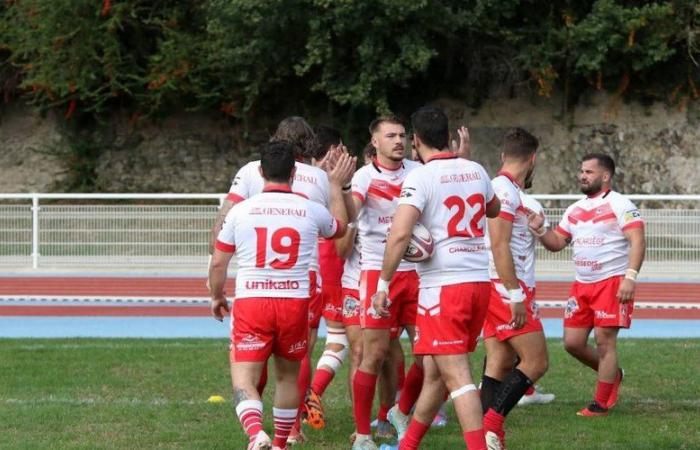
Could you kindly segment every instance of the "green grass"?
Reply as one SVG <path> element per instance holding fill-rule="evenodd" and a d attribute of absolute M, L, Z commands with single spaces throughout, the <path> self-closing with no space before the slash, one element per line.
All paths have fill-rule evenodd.
<path fill-rule="evenodd" d="M 245 441 L 231 404 L 227 360 L 227 342 L 215 340 L 101 340 L 97 339 L 27 340 L 0 340 L 0 449 L 152 449 L 240 449 Z M 565 354 L 558 340 L 550 340 L 551 369 L 541 382 L 547 391 L 556 393 L 557 399 L 550 405 L 516 407 L 507 420 L 508 444 L 513 449 L 700 449 L 700 340 L 655 340 L 627 339 L 619 343 L 621 360 L 627 372 L 618 407 L 606 418 L 589 419 L 576 417 L 575 412 L 592 398 L 595 375 Z M 328 425 L 325 430 L 307 432 L 312 441 L 298 449 L 347 449 L 353 426 L 345 371 L 329 389 L 325 398 Z M 454 416 L 450 410 L 450 425 L 445 429 L 431 430 L 424 442 L 425 449 L 453 449 L 464 448 Z M 230 400 L 222 404 L 207 404 L 206 398 L 218 393 Z M 268 386 L 266 397 L 266 428 L 270 430 L 270 396 L 272 389 Z M 478 365 L 482 355 L 479 350 L 472 360 Z"/>

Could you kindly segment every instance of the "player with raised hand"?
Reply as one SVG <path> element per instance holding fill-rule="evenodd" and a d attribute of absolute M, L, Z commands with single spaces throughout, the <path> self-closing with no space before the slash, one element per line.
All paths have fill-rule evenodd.
<path fill-rule="evenodd" d="M 559 251 L 571 244 L 576 275 L 565 310 L 564 327 L 564 346 L 570 354 L 597 372 L 598 380 L 593 402 L 576 413 L 581 416 L 604 416 L 616 403 L 624 373 L 619 365 L 616 345 L 619 329 L 631 327 L 636 279 L 643 262 L 646 248 L 643 219 L 635 205 L 619 193 L 612 190 L 612 180 L 615 173 L 615 161 L 609 156 L 598 152 L 583 156 L 579 176 L 580 189 L 587 196 L 569 206 L 558 226 L 553 230 L 546 227 L 542 216 L 533 214 L 530 219 L 530 228 L 549 251 Z M 587 344 L 592 329 L 595 333 L 596 348 Z"/>
<path fill-rule="evenodd" d="M 264 181 L 262 192 L 236 204 L 227 215 L 217 239 L 209 273 L 212 315 L 220 321 L 229 309 L 223 290 L 230 258 L 236 253 L 238 264 L 235 298 L 231 310 L 236 323 L 231 332 L 231 375 L 237 416 L 249 437 L 248 450 L 285 449 L 288 435 L 297 416 L 300 401 L 297 382 L 301 360 L 307 355 L 309 295 L 310 291 L 309 268 L 319 235 L 327 238 L 343 236 L 346 224 L 336 219 L 323 205 L 292 193 L 292 186 L 296 173 L 293 149 L 288 142 L 278 141 L 266 144 L 261 151 L 260 172 Z M 273 411 L 276 435 L 272 441 L 262 428 L 262 402 L 256 386 L 269 355 L 275 355 L 276 385 Z M 341 184 L 348 175 L 339 169 L 332 174 L 330 190 L 331 204 L 342 204 Z"/>
<path fill-rule="evenodd" d="M 411 116 L 416 151 L 425 165 L 416 169 L 406 178 L 387 242 L 373 305 L 379 315 L 386 315 L 395 300 L 387 287 L 401 263 L 416 224 L 420 221 L 430 232 L 436 247 L 431 258 L 419 263 L 420 289 L 414 348 L 415 354 L 424 356 L 425 381 L 405 436 L 399 442 L 399 449 L 417 449 L 448 392 L 452 399 L 467 448 L 471 450 L 486 448 L 479 397 L 470 374 L 468 354 L 474 350 L 487 311 L 490 289 L 487 251 L 484 238 L 487 217 L 495 217 L 501 207 L 484 168 L 477 163 L 461 158 L 448 149 L 448 119 L 441 109 L 424 106 Z"/>
<path fill-rule="evenodd" d="M 502 168 L 492 182 L 495 192 L 501 202 L 501 210 L 498 217 L 489 220 L 487 240 L 490 250 L 491 297 L 483 331 L 484 342 L 487 356 L 481 391 L 482 406 L 485 413 L 484 422 L 489 448 L 505 447 L 503 424 L 506 416 L 534 383 L 546 372 L 548 365 L 546 342 L 534 299 L 535 287 L 534 259 L 535 255 L 534 241 L 528 229 L 528 217 L 531 211 L 523 204 L 521 188 L 530 183 L 534 172 L 538 140 L 522 128 L 513 128 L 506 132 L 501 145 Z M 513 362 L 517 355 L 518 363 L 514 368 Z"/>

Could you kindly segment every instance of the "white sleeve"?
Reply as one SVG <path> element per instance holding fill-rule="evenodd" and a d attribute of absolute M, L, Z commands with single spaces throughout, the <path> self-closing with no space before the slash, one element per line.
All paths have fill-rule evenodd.
<path fill-rule="evenodd" d="M 319 235 L 325 238 L 332 238 L 339 234 L 342 230 L 342 225 L 332 215 L 327 208 L 314 202 L 310 202 L 310 210 L 319 230 Z"/>
<path fill-rule="evenodd" d="M 255 165 L 251 162 L 240 168 L 236 174 L 233 180 L 227 196 L 227 200 L 237 203 L 243 201 L 251 196 L 251 170 Z"/>
<path fill-rule="evenodd" d="M 520 205 L 520 195 L 513 185 L 512 182 L 505 177 L 499 176 L 492 181 L 492 188 L 496 195 L 500 199 L 501 207 L 498 217 L 513 222 L 515 218 L 517 210 Z M 487 203 L 491 200 L 487 199 Z"/>
<path fill-rule="evenodd" d="M 414 170 L 409 173 L 403 183 L 401 193 L 398 202 L 399 205 L 405 204 L 413 206 L 422 213 L 428 200 L 429 193 L 426 184 L 420 174 L 421 170 Z"/>
<path fill-rule="evenodd" d="M 615 206 L 614 210 L 620 227 L 623 231 L 634 228 L 643 227 L 644 223 L 640 212 L 636 206 L 628 199 L 624 197 L 620 197 L 620 202 L 615 202 Z"/>
<path fill-rule="evenodd" d="M 369 186 L 371 180 L 366 171 L 361 169 L 356 172 L 353 176 L 352 181 L 352 195 L 358 199 L 364 205 L 368 192 Z"/>

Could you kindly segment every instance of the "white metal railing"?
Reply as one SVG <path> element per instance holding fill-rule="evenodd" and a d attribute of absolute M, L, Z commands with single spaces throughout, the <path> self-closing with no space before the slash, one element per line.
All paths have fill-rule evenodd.
<path fill-rule="evenodd" d="M 197 270 L 206 267 L 209 231 L 223 195 L 219 194 L 0 194 L 0 268 L 11 269 L 133 268 L 152 269 L 184 268 Z M 695 278 L 700 271 L 700 195 L 629 195 L 630 199 L 638 203 L 647 224 L 647 256 L 643 273 Z M 573 275 L 569 248 L 554 255 L 541 248 L 538 252 L 538 273 Z M 544 204 L 549 221 L 556 225 L 567 206 L 581 195 L 534 195 Z"/>

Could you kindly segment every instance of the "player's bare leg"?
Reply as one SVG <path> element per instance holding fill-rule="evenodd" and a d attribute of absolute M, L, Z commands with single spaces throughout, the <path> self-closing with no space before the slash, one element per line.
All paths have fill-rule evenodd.
<path fill-rule="evenodd" d="M 300 362 L 289 360 L 275 356 L 275 377 L 276 381 L 273 412 L 275 431 L 273 446 L 283 448 L 285 448 L 287 441 L 289 435 L 297 417 L 300 400 L 297 387 L 297 379 L 300 367 Z"/>
<path fill-rule="evenodd" d="M 247 449 L 267 449 L 271 448 L 271 441 L 269 437 L 263 430 L 262 418 L 263 408 L 263 404 L 256 387 L 264 366 L 264 362 L 232 362 L 230 366 L 233 392 L 233 396 L 236 413 L 243 428 L 249 439 Z M 294 386 L 294 391 L 296 391 L 296 386 Z"/>
<path fill-rule="evenodd" d="M 566 351 L 584 364 L 596 371 L 598 371 L 599 359 L 599 353 L 598 349 L 588 344 L 588 339 L 592 329 L 590 328 L 582 328 L 564 327 L 564 346 Z"/>
<path fill-rule="evenodd" d="M 420 395 L 415 405 L 415 409 L 409 425 L 404 437 L 399 443 L 399 448 L 404 449 L 415 449 L 419 448 L 420 442 L 429 429 L 430 425 L 447 395 L 447 390 L 442 379 L 439 371 L 431 356 L 428 356 L 423 359 L 424 365 L 424 381 Z"/>
<path fill-rule="evenodd" d="M 439 371 L 452 400 L 454 408 L 462 429 L 464 439 L 468 449 L 485 449 L 484 429 L 482 419 L 482 409 L 477 389 L 472 379 L 467 354 L 459 355 L 436 355 L 432 357 Z M 443 400 L 439 397 L 438 401 Z"/>
<path fill-rule="evenodd" d="M 504 441 L 504 425 L 505 418 L 526 392 L 548 370 L 548 354 L 543 331 L 536 331 L 511 337 L 504 343 L 512 348 L 520 359 L 518 365 L 510 370 L 501 381 L 500 385 L 496 391 L 492 403 L 484 415 L 484 426 L 487 431 L 487 440 L 492 441 L 499 440 L 502 446 Z M 511 368 L 513 363 L 512 354 L 505 352 L 497 352 L 498 357 L 504 368 Z M 487 360 L 487 367 L 492 356 L 489 354 Z M 496 360 L 490 363 L 495 364 Z M 492 347 L 496 346 L 492 342 Z"/>
<path fill-rule="evenodd" d="M 595 337 L 599 358 L 597 384 L 593 402 L 588 406 L 576 414 L 583 416 L 597 416 L 606 415 L 610 407 L 614 406 L 617 401 L 617 390 L 622 377 L 618 362 L 616 345 L 619 328 L 615 327 L 595 327 Z"/>
<path fill-rule="evenodd" d="M 356 325 L 350 325 L 345 327 L 347 337 L 349 342 L 350 350 L 349 365 L 348 372 L 349 392 L 352 399 L 353 384 L 353 380 L 356 372 L 359 367 L 362 360 L 363 352 L 362 330 L 360 326 Z"/>

